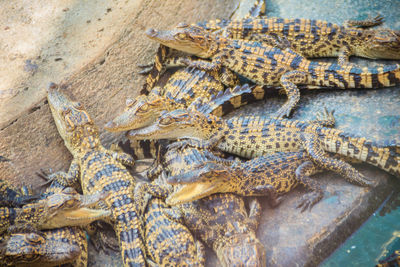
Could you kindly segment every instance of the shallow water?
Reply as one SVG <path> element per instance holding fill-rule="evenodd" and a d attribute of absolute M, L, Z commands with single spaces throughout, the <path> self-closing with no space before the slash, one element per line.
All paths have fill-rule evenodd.
<path fill-rule="evenodd" d="M 396 250 L 400 250 L 400 187 L 399 185 L 374 214 L 360 227 L 360 229 L 347 239 L 345 243 L 338 248 L 332 255 L 323 262 L 320 266 L 324 267 L 339 266 L 373 266 L 383 259 L 391 255 Z"/>

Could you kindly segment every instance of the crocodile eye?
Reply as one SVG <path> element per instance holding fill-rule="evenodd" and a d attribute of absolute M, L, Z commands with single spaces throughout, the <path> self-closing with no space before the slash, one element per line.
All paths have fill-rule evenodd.
<path fill-rule="evenodd" d="M 134 100 L 133 100 L 129 98 L 127 99 L 126 100 L 126 104 L 125 102 L 126 106 L 126 107 L 130 107 L 134 104 Z"/>
<path fill-rule="evenodd" d="M 144 103 L 138 110 L 138 112 L 147 112 L 149 108 L 149 104 L 148 103 Z"/>
<path fill-rule="evenodd" d="M 179 39 L 185 39 L 187 35 L 184 33 L 179 33 L 176 35 L 174 36 L 177 37 Z"/>
<path fill-rule="evenodd" d="M 75 103 L 74 107 L 78 109 L 82 109 L 83 108 L 83 104 L 80 102 L 75 102 Z"/>
<path fill-rule="evenodd" d="M 34 233 L 31 233 L 27 235 L 26 238 L 28 242 L 36 244 L 40 244 L 44 243 L 44 238 L 39 235 Z"/>
<path fill-rule="evenodd" d="M 159 123 L 162 125 L 167 125 L 172 124 L 174 120 L 170 117 L 165 117 L 167 118 L 162 118 Z"/>

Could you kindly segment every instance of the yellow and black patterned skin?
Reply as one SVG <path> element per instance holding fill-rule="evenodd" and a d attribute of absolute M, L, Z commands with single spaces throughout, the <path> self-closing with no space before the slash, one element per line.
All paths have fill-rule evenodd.
<path fill-rule="evenodd" d="M 340 160 L 331 157 L 325 153 L 330 152 L 371 164 L 396 176 L 400 177 L 400 148 L 396 142 L 386 142 L 380 145 L 362 138 L 353 136 L 339 130 L 322 126 L 316 123 L 282 119 L 272 119 L 261 116 L 252 116 L 236 117 L 226 120 L 210 114 L 206 115 L 195 110 L 177 110 L 163 114 L 157 122 L 150 126 L 127 132 L 130 139 L 163 139 L 192 138 L 186 141 L 189 145 L 206 148 L 214 145 L 223 151 L 247 158 L 253 158 L 278 152 L 295 152 L 305 149 L 314 163 L 321 167 L 337 172 L 350 181 L 362 185 L 370 185 L 369 181 L 349 164 Z"/>
<path fill-rule="evenodd" d="M 164 111 L 170 111 L 176 109 L 188 107 L 196 98 L 200 97 L 207 99 L 211 96 L 216 94 L 224 90 L 224 86 L 220 80 L 220 75 L 215 72 L 209 72 L 194 68 L 187 67 L 178 70 L 170 77 L 164 87 L 155 89 L 148 95 L 140 95 L 134 100 L 127 101 L 125 109 L 121 114 L 105 125 L 105 129 L 112 132 L 125 131 L 146 126 L 154 122 L 160 115 Z M 234 83 L 238 83 L 236 80 Z"/>
<path fill-rule="evenodd" d="M 387 258 L 378 262 L 380 263 L 375 266 L 377 267 L 396 267 L 400 266 L 400 250 L 396 250 L 394 253 Z"/>
<path fill-rule="evenodd" d="M 361 68 L 353 64 L 338 64 L 310 61 L 301 55 L 288 48 L 283 49 L 260 42 L 248 41 L 225 38 L 199 27 L 181 24 L 171 31 L 157 31 L 150 28 L 145 34 L 150 38 L 166 46 L 192 54 L 202 58 L 210 58 L 212 61 L 186 59 L 186 65 L 210 71 L 218 70 L 223 66 L 249 79 L 258 85 L 282 86 L 289 99 L 277 112 L 276 117 L 289 116 L 290 112 L 296 105 L 301 97 L 297 85 L 304 85 L 330 87 L 346 89 L 351 88 L 381 88 L 400 84 L 400 65 L 396 64 L 384 66 Z"/>
<path fill-rule="evenodd" d="M 196 241 L 187 227 L 185 226 L 178 220 L 168 216 L 167 212 L 171 213 L 172 209 L 160 198 L 151 197 L 145 205 L 143 212 L 144 226 L 144 234 L 147 251 L 150 260 L 157 266 L 204 266 L 205 260 L 205 253 L 203 245 L 198 241 Z M 143 183 L 144 187 L 138 186 L 136 190 L 140 192 L 140 194 L 146 194 L 145 185 Z M 141 195 L 140 199 L 145 196 Z M 139 197 L 137 194 L 135 197 Z"/>
<path fill-rule="evenodd" d="M 196 200 L 217 193 L 232 193 L 243 196 L 270 196 L 273 206 L 278 204 L 275 198 L 275 194 L 280 195 L 289 192 L 300 183 L 312 191 L 300 200 L 298 207 L 305 209 L 310 208 L 315 204 L 323 197 L 323 193 L 317 182 L 308 176 L 320 171 L 317 167 L 310 159 L 305 151 L 300 152 L 279 152 L 269 155 L 261 156 L 245 162 L 235 161 L 229 166 L 210 162 L 206 163 L 198 169 L 194 171 L 190 171 L 183 174 L 169 177 L 167 182 L 180 185 L 168 198 L 168 203 L 174 205 Z"/>
<path fill-rule="evenodd" d="M 194 202 L 173 206 L 169 214 L 174 213 L 169 217 L 174 218 L 179 217 L 182 221 L 195 235 L 215 251 L 220 261 L 223 266 L 265 266 L 266 262 L 265 253 L 265 248 L 257 238 L 255 234 L 258 224 L 261 209 L 259 203 L 254 200 L 250 206 L 250 214 L 247 213 L 243 199 L 241 197 L 231 194 L 217 194 Z M 156 170 L 163 171 L 162 175 L 166 177 L 172 174 L 181 174 L 189 170 L 195 170 L 196 167 L 207 161 L 214 160 L 222 164 L 231 164 L 231 160 L 218 159 L 217 157 L 207 150 L 193 148 L 189 146 L 183 147 L 178 145 L 166 151 L 164 155 L 155 162 L 162 167 L 155 167 Z M 166 198 L 174 191 L 161 183 L 152 184 L 144 183 L 136 190 L 140 192 L 146 191 L 155 197 Z M 156 175 L 160 172 L 154 172 L 150 171 L 150 174 Z"/>
<path fill-rule="evenodd" d="M 222 29 L 221 35 L 227 38 L 266 42 L 270 42 L 272 37 L 277 38 L 279 43 L 279 38 L 287 40 L 289 42 L 292 49 L 307 58 L 324 57 L 339 57 L 338 64 L 347 64 L 350 56 L 356 56 L 374 59 L 400 59 L 400 32 L 388 29 L 368 29 L 349 26 L 349 27 L 339 25 L 325 21 L 308 19 L 292 19 L 268 17 L 269 18 L 247 18 L 239 20 L 224 20 L 210 21 L 197 24 L 207 30 L 214 31 Z M 382 22 L 382 17 L 376 17 L 370 23 L 369 27 L 377 25 Z M 353 21 L 347 24 L 352 24 L 355 26 L 362 25 L 364 21 Z"/>
<path fill-rule="evenodd" d="M 78 227 L 66 227 L 50 230 L 46 230 L 42 232 L 42 236 L 36 233 L 18 233 L 12 234 L 0 242 L 0 262 L 2 266 L 48 266 L 54 266 L 74 262 L 72 266 L 81 267 L 87 266 L 87 245 L 86 236 L 83 230 Z"/>
<path fill-rule="evenodd" d="M 9 233 L 2 233 L 0 239 L 0 265 L 13 266 L 53 266 L 71 262 L 76 267 L 86 267 L 88 255 L 87 252 L 87 241 L 85 232 L 79 227 L 63 227 L 50 230 L 45 230 L 38 232 L 34 228 L 32 233 L 29 228 L 25 230 L 21 228 L 16 230 L 24 232 Z M 18 218 L 18 214 L 17 210 L 10 207 L 4 207 L 4 210 L 8 209 L 7 218 L 1 216 L 2 221 L 1 225 L 4 226 L 4 221 L 8 221 L 8 225 L 12 221 L 19 219 L 20 224 L 24 223 L 23 219 L 26 219 L 25 223 L 32 225 L 35 221 L 40 222 L 39 217 L 50 217 L 46 209 L 34 209 L 30 203 L 31 209 L 25 209 L 32 215 Z M 13 191 L 21 196 L 15 199 L 17 206 L 23 206 L 25 199 L 22 197 L 29 196 L 24 192 L 9 186 L 8 183 L 2 183 L 2 192 L 8 192 Z M 57 185 L 47 188 L 44 194 L 36 197 L 42 197 L 42 201 L 47 200 L 51 202 L 49 197 L 54 194 L 62 194 L 63 188 Z M 79 221 L 84 225 L 83 221 L 90 222 L 85 218 Z M 58 204 L 58 207 L 64 208 L 61 204 Z M 55 202 L 59 200 L 56 195 Z M 9 217 L 11 214 L 14 218 Z M 85 214 L 80 214 L 85 217 Z"/>
<path fill-rule="evenodd" d="M 110 211 L 102 209 L 90 209 L 106 196 L 98 193 L 93 195 L 83 196 L 79 195 L 76 191 L 71 188 L 67 188 L 62 191 L 51 193 L 34 203 L 26 204 L 19 208 L 7 207 L 0 207 L 0 233 L 13 228 L 31 228 L 36 230 L 51 229 L 67 226 L 84 226 L 98 219 L 106 218 L 110 215 Z"/>
<path fill-rule="evenodd" d="M 37 200 L 40 196 L 30 195 L 25 195 L 23 194 L 23 190 L 28 190 L 24 186 L 21 190 L 11 185 L 8 181 L 0 179 L 0 206 L 15 207 L 20 207 L 33 201 Z"/>
<path fill-rule="evenodd" d="M 132 193 L 135 185 L 135 180 L 129 173 L 123 164 L 129 165 L 133 165 L 133 158 L 122 152 L 109 150 L 105 149 L 100 143 L 98 130 L 88 114 L 80 103 L 73 101 L 65 95 L 65 89 L 61 88 L 55 84 L 51 84 L 48 89 L 48 99 L 49 105 L 59 132 L 66 146 L 72 154 L 74 158 L 69 170 L 68 174 L 59 173 L 54 179 L 60 180 L 66 184 L 78 186 L 81 185 L 84 194 L 92 194 L 96 192 L 109 193 L 105 200 L 105 204 L 111 211 L 112 222 L 118 238 L 124 266 L 146 266 L 146 261 L 145 250 L 143 242 L 143 228 L 141 219 L 138 215 Z"/>
<path fill-rule="evenodd" d="M 261 210 L 260 204 L 254 199 L 250 205 L 250 211 L 248 214 L 242 198 L 233 194 L 214 194 L 214 195 L 192 202 L 175 206 L 181 212 L 184 222 L 193 233 L 216 252 L 219 260 L 223 266 L 266 266 L 266 252 L 264 247 L 256 236 L 255 232 L 257 228 Z"/>

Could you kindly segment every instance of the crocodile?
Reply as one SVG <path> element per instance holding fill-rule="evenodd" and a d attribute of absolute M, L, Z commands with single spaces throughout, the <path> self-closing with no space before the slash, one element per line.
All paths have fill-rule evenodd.
<path fill-rule="evenodd" d="M 180 59 L 184 54 L 177 51 L 171 50 L 167 46 L 160 45 L 156 53 L 156 56 L 153 63 L 138 65 L 144 69 L 138 73 L 143 74 L 148 74 L 145 83 L 142 88 L 140 92 L 141 95 L 148 95 L 151 90 L 159 80 L 162 74 L 165 67 L 184 66 Z M 266 6 L 265 0 L 258 1 L 254 1 L 253 6 L 249 9 L 248 13 L 243 18 L 248 18 L 252 17 L 255 18 L 265 14 L 265 10 Z M 230 76 L 226 76 L 228 80 L 234 76 Z M 224 79 L 225 74 L 222 73 L 222 79 Z"/>
<path fill-rule="evenodd" d="M 164 211 L 170 218 L 186 225 L 192 233 L 214 250 L 223 266 L 265 266 L 265 249 L 261 243 L 256 237 L 255 233 L 258 223 L 261 210 L 258 202 L 255 199 L 250 206 L 250 212 L 248 215 L 245 208 L 243 199 L 233 194 L 217 194 L 194 202 L 174 206 Z M 169 176 L 181 174 L 189 170 L 193 170 L 205 162 L 212 161 L 218 163 L 230 165 L 233 160 L 220 158 L 221 154 L 203 149 L 199 149 L 188 146 L 184 147 L 179 147 L 162 144 L 154 164 L 145 174 L 150 178 L 159 177 L 151 183 L 138 183 L 135 189 L 135 199 L 143 199 L 140 195 L 147 193 L 156 198 L 166 199 L 176 189 L 166 182 Z M 271 206 L 278 204 L 271 198 Z M 143 202 L 139 204 L 143 206 Z"/>
<path fill-rule="evenodd" d="M 396 250 L 388 257 L 384 259 L 379 261 L 379 263 L 375 266 L 378 267 L 391 267 L 400 266 L 400 250 Z"/>
<path fill-rule="evenodd" d="M 148 29 L 146 34 L 149 38 L 169 47 L 195 55 L 204 59 L 194 60 L 188 57 L 182 60 L 188 66 L 210 71 L 219 70 L 223 66 L 247 78 L 256 84 L 274 86 L 281 85 L 288 97 L 288 101 L 276 112 L 275 117 L 289 116 L 290 112 L 297 104 L 300 98 L 300 94 L 297 85 L 303 84 L 312 86 L 331 87 L 344 89 L 351 88 L 381 88 L 400 84 L 400 64 L 395 64 L 383 66 L 361 68 L 353 64 L 346 64 L 342 65 L 330 63 L 311 61 L 287 47 L 285 48 L 260 42 L 242 40 L 226 38 L 206 30 L 201 27 L 180 24 L 175 29 L 168 31 L 158 31 L 154 29 Z M 204 60 L 210 58 L 212 62 Z"/>
<path fill-rule="evenodd" d="M 271 185 L 275 191 L 279 195 L 289 192 L 300 183 L 312 191 L 303 197 L 299 203 L 298 208 L 302 208 L 302 211 L 309 209 L 319 201 L 323 196 L 323 192 L 317 182 L 309 177 L 311 175 L 321 171 L 311 160 L 305 151 L 298 152 L 278 152 L 270 155 L 262 156 L 243 162 L 236 160 L 229 166 L 211 161 L 205 162 L 195 170 L 186 172 L 182 174 L 168 177 L 168 183 L 182 185 L 176 189 L 166 200 L 168 204 L 174 205 L 196 200 L 217 193 L 233 193 L 243 196 L 262 196 L 271 194 Z"/>
<path fill-rule="evenodd" d="M 78 259 L 82 253 L 82 248 L 81 244 L 87 244 L 85 233 L 78 227 L 66 227 L 43 231 L 41 235 L 36 233 L 14 233 L 4 239 L 0 244 L 0 262 L 2 266 L 53 266 L 68 263 Z M 86 266 L 86 264 L 74 264 L 74 266 Z M 82 247 L 87 251 L 87 246 Z"/>
<path fill-rule="evenodd" d="M 1 220 L 0 229 L 0 233 L 6 231 L 17 231 L 23 229 L 28 231 L 33 230 L 52 229 L 67 226 L 77 226 L 86 225 L 98 219 L 106 218 L 110 215 L 110 211 L 102 209 L 92 209 L 92 207 L 107 196 L 103 193 L 98 193 L 84 196 L 77 194 L 77 192 L 71 188 L 67 188 L 60 192 L 52 194 L 34 203 L 25 204 L 21 208 L 5 207 L 0 207 L 0 216 Z"/>
<path fill-rule="evenodd" d="M 24 191 L 29 190 L 25 187 L 24 186 L 22 190 L 20 190 L 14 187 L 6 180 L 4 180 L 0 179 L 0 206 L 16 207 L 20 207 L 33 201 L 38 199 L 39 197 L 40 196 L 30 195 L 23 195 L 21 192 L 23 189 Z"/>
<path fill-rule="evenodd" d="M 16 197 L 17 207 L 23 206 L 23 208 L 16 209 L 11 206 L 3 207 L 3 211 L 8 209 L 8 212 L 2 215 L 2 226 L 13 221 L 17 223 L 15 228 L 8 227 L 9 233 L 3 233 L 0 238 L 0 264 L 8 265 L 27 266 L 52 266 L 70 262 L 75 266 L 83 267 L 87 266 L 87 244 L 86 235 L 82 228 L 74 226 L 70 227 L 61 227 L 65 225 L 78 225 L 83 226 L 97 219 L 109 216 L 110 212 L 106 210 L 97 210 L 86 208 L 86 206 L 91 206 L 103 198 L 105 194 L 97 194 L 90 196 L 80 196 L 71 188 L 66 188 L 56 185 L 47 188 L 45 192 L 39 196 L 40 200 L 36 203 L 28 204 L 24 204 L 25 199 Z M 6 191 L 15 191 L 23 196 L 28 196 L 32 193 L 16 189 L 7 183 L 3 183 L 2 189 Z M 43 230 L 39 232 L 37 230 L 43 228 L 55 228 L 50 230 Z"/>
<path fill-rule="evenodd" d="M 264 247 L 255 234 L 261 214 L 261 207 L 258 201 L 254 198 L 250 203 L 250 212 L 247 213 L 244 200 L 240 197 L 233 194 L 214 194 L 214 195 L 192 202 L 187 203 L 174 206 L 168 211 L 164 211 L 169 217 L 185 224 L 195 236 L 201 240 L 208 246 L 214 250 L 222 266 L 266 266 L 266 252 Z M 147 183 L 142 185 L 139 190 L 147 192 L 155 197 L 162 198 L 166 198 L 171 191 L 170 187 L 161 186 Z"/>
<path fill-rule="evenodd" d="M 84 194 L 92 194 L 98 192 L 109 192 L 105 200 L 106 206 L 110 209 L 113 226 L 118 238 L 124 266 L 146 266 L 146 255 L 143 240 L 143 228 L 142 221 L 137 212 L 133 195 L 133 191 L 136 180 L 129 173 L 124 165 L 132 166 L 134 162 L 131 156 L 123 152 L 110 150 L 103 147 L 100 142 L 98 129 L 81 103 L 73 100 L 67 96 L 65 87 L 51 83 L 48 88 L 47 99 L 57 128 L 66 146 L 73 156 L 73 160 L 67 173 L 58 172 L 51 178 L 55 181 L 70 186 L 81 187 Z"/>
<path fill-rule="evenodd" d="M 372 184 L 364 176 L 347 163 L 339 159 L 333 159 L 324 152 L 330 152 L 338 154 L 348 158 L 368 163 L 384 170 L 396 176 L 400 177 L 400 148 L 396 141 L 386 142 L 381 144 L 348 134 L 340 130 L 331 128 L 317 123 L 274 118 L 267 118 L 263 116 L 248 116 L 236 117 L 226 120 L 211 114 L 200 112 L 195 109 L 188 110 L 177 110 L 164 114 L 152 125 L 127 132 L 128 138 L 137 140 L 146 139 L 164 139 L 191 138 L 183 141 L 190 145 L 203 148 L 218 147 L 220 150 L 246 158 L 252 158 L 281 151 L 286 152 L 295 152 L 305 149 L 313 161 L 319 166 L 339 173 L 347 179 L 362 185 Z M 328 124 L 333 122 L 328 119 Z"/>
<path fill-rule="evenodd" d="M 135 199 L 144 200 L 138 208 L 143 217 L 144 223 L 144 234 L 147 251 L 149 257 L 148 261 L 150 266 L 204 266 L 205 262 L 205 254 L 204 247 L 199 240 L 196 241 L 187 227 L 183 225 L 180 221 L 173 219 L 166 215 L 166 211 L 170 211 L 170 207 L 161 199 L 147 195 L 146 191 L 141 187 L 144 184 L 138 183 L 135 189 Z M 158 180 L 154 182 L 160 182 Z"/>
<path fill-rule="evenodd" d="M 196 24 L 209 31 L 216 31 L 225 38 L 240 39 L 270 43 L 274 41 L 271 37 L 276 38 L 278 43 L 283 39 L 289 42 L 292 49 L 307 58 L 326 57 L 338 57 L 338 63 L 341 65 L 349 63 L 349 56 L 355 56 L 373 59 L 389 59 L 396 60 L 400 59 L 400 31 L 388 29 L 368 29 L 356 27 L 357 26 L 375 26 L 383 23 L 383 17 L 379 16 L 365 21 L 348 21 L 346 26 L 344 26 L 321 20 L 305 19 L 292 19 L 272 17 L 254 18 L 253 17 L 237 20 L 216 20 Z"/>

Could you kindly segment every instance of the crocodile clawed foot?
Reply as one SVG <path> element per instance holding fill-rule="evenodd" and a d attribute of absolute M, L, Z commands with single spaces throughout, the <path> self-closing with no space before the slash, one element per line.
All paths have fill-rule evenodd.
<path fill-rule="evenodd" d="M 170 150 L 174 150 L 174 149 L 176 150 L 180 149 L 178 150 L 183 150 L 187 147 L 190 146 L 189 141 L 187 140 L 181 140 L 183 141 L 179 141 L 169 144 L 168 146 L 167 144 L 167 149 Z"/>
<path fill-rule="evenodd" d="M 298 206 L 297 204 L 296 208 L 301 208 L 301 212 L 305 212 L 303 211 L 308 210 L 310 211 L 314 205 L 322 199 L 323 195 L 321 192 L 312 192 L 305 194 L 300 200 Z"/>
<path fill-rule="evenodd" d="M 275 118 L 282 119 L 280 118 L 290 117 L 291 112 L 292 110 L 292 106 L 294 105 L 286 104 L 285 104 L 276 112 L 271 116 Z"/>

